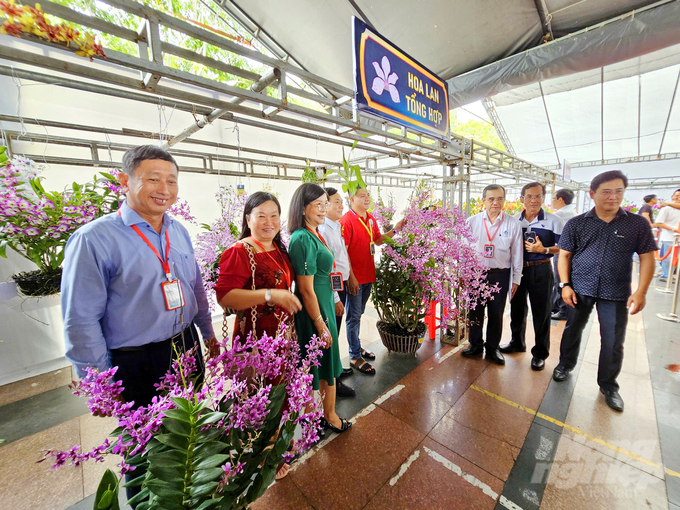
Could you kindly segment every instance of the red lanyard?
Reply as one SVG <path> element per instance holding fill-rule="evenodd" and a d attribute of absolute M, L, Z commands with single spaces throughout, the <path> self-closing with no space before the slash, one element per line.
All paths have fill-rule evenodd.
<path fill-rule="evenodd" d="M 489 230 L 486 224 L 486 218 L 484 218 L 484 224 L 489 242 L 491 242 L 498 232 L 502 224 L 503 218 L 503 213 L 501 213 L 500 220 L 499 224 L 494 233 L 493 236 L 490 235 Z"/>
<path fill-rule="evenodd" d="M 290 289 L 291 283 L 291 277 L 290 272 L 285 262 L 283 268 L 276 259 L 272 256 L 270 252 L 266 251 L 263 245 L 252 236 L 250 236 L 250 240 L 251 238 L 263 252 L 267 254 L 267 255 L 277 267 L 285 275 L 285 279 L 288 289 Z M 273 243 L 275 247 L 277 252 L 281 253 L 276 243 Z"/>
<path fill-rule="evenodd" d="M 333 267 L 334 271 L 336 270 L 336 266 L 334 253 L 333 252 L 321 234 L 316 231 L 313 230 L 308 227 L 306 227 L 309 231 L 313 233 L 322 243 L 333 257 Z"/>
<path fill-rule="evenodd" d="M 162 265 L 164 271 L 168 280 L 171 281 L 172 279 L 169 263 L 169 257 L 170 243 L 169 236 L 167 228 L 165 232 L 166 241 L 166 245 L 165 262 L 161 257 L 157 250 L 153 245 L 135 224 L 130 226 L 143 240 L 151 249 L 156 255 L 160 261 Z M 118 214 L 122 219 L 122 215 L 120 209 L 118 210 Z"/>

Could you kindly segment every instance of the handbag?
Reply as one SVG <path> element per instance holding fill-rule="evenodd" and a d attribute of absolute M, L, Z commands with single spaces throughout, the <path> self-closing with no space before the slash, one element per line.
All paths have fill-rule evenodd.
<path fill-rule="evenodd" d="M 241 240 L 237 242 L 244 245 L 248 254 L 252 276 L 252 290 L 257 290 L 255 282 L 256 270 L 256 264 L 254 258 L 253 248 L 249 245 Z M 237 314 L 238 310 L 229 308 L 225 308 L 223 315 L 223 321 L 222 332 L 225 339 L 228 337 L 228 325 L 227 320 L 228 316 Z M 254 305 L 251 309 L 251 317 L 253 325 L 253 334 L 256 334 L 257 310 Z"/>

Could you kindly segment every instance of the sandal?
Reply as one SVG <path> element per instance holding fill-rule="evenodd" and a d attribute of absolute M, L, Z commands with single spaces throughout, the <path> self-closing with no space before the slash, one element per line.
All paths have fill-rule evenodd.
<path fill-rule="evenodd" d="M 354 361 L 350 361 L 350 365 L 353 369 L 357 370 L 362 373 L 368 375 L 375 375 L 376 373 L 375 368 L 372 366 L 362 358 L 358 358 L 358 359 Z M 363 362 L 360 364 L 359 362 Z"/>
<path fill-rule="evenodd" d="M 366 360 L 375 360 L 376 358 L 375 354 L 372 352 L 367 350 L 363 350 L 362 353 L 362 358 L 364 358 Z"/>
<path fill-rule="evenodd" d="M 345 419 L 341 419 L 341 428 L 338 428 L 332 425 L 329 421 L 322 417 L 321 422 L 322 426 L 334 432 L 339 434 L 351 428 L 352 424 L 351 422 Z"/>

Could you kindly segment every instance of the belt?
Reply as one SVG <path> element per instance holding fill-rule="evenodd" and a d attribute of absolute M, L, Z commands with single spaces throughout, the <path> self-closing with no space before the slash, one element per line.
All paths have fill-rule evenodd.
<path fill-rule="evenodd" d="M 487 271 L 487 273 L 491 273 L 508 272 L 510 271 L 510 268 L 488 268 Z"/>
<path fill-rule="evenodd" d="M 174 336 L 168 339 L 162 341 L 145 344 L 139 346 L 135 346 L 123 347 L 116 349 L 111 349 L 111 351 L 116 352 L 140 352 L 147 351 L 151 349 L 165 349 L 170 347 L 172 343 L 177 342 L 181 340 L 184 334 L 190 334 L 190 327 L 186 328 L 181 332 Z"/>
<path fill-rule="evenodd" d="M 543 259 L 539 260 L 536 260 L 532 261 L 524 262 L 523 267 L 527 267 L 534 266 L 546 263 L 550 263 L 551 259 Z"/>

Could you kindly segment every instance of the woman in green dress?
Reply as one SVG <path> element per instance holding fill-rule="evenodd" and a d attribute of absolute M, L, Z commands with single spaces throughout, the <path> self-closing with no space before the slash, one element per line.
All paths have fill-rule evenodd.
<path fill-rule="evenodd" d="M 321 425 L 335 432 L 343 432 L 350 428 L 352 422 L 339 418 L 335 410 L 336 390 L 335 379 L 343 372 L 339 352 L 331 274 L 334 270 L 334 254 L 316 228 L 324 222 L 328 205 L 328 198 L 323 188 L 315 184 L 307 183 L 299 187 L 292 197 L 288 220 L 288 226 L 291 236 L 288 251 L 296 276 L 296 294 L 302 302 L 304 309 L 295 315 L 296 328 L 302 354 L 305 355 L 309 341 L 315 335 L 325 341 L 326 348 L 322 349 L 321 366 L 312 368 L 314 379 L 314 390 L 322 390 L 324 414 Z"/>

